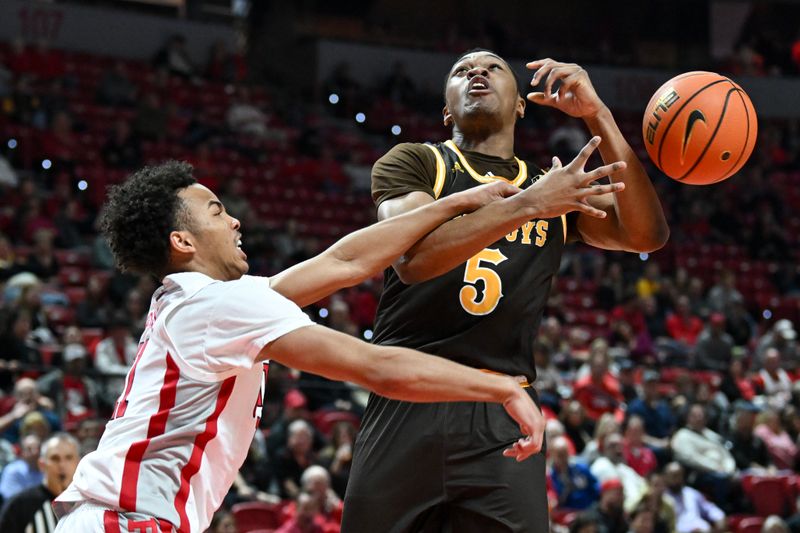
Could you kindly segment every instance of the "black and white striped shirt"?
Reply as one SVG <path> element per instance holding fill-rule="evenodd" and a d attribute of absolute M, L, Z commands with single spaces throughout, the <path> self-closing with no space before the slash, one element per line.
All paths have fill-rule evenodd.
<path fill-rule="evenodd" d="M 37 485 L 18 494 L 6 502 L 0 512 L 0 533 L 52 533 L 56 527 L 57 519 L 51 507 L 51 502 L 55 496 L 43 485 Z"/>

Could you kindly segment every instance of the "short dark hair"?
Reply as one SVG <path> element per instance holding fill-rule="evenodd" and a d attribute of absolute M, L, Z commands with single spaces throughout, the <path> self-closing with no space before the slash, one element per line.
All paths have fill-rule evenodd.
<path fill-rule="evenodd" d="M 160 278 L 167 274 L 169 258 L 169 234 L 175 230 L 189 229 L 191 221 L 185 205 L 177 195 L 178 191 L 196 183 L 191 165 L 185 162 L 169 161 L 160 165 L 145 167 L 134 173 L 123 183 L 111 188 L 101 218 L 101 229 L 109 244 L 117 265 L 122 271 L 148 275 Z"/>
<path fill-rule="evenodd" d="M 516 73 L 509 63 L 501 56 L 492 50 L 478 47 L 467 50 L 459 55 L 457 59 L 452 64 L 445 77 L 443 94 L 446 101 L 446 91 L 449 80 L 452 67 L 462 60 L 466 56 L 476 53 L 484 52 L 496 56 L 507 65 L 515 81 L 518 95 L 520 92 L 520 81 Z"/>

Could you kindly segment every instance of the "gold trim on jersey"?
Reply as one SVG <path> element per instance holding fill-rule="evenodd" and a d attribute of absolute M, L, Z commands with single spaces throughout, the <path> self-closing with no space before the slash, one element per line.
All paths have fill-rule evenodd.
<path fill-rule="evenodd" d="M 436 174 L 435 183 L 433 189 L 435 198 L 438 199 L 443 189 L 446 173 L 446 166 L 443 157 L 437 148 L 429 144 L 423 145 L 427 147 L 434 153 L 436 160 Z"/>
<path fill-rule="evenodd" d="M 564 240 L 565 245 L 567 241 L 567 218 L 565 214 L 562 214 L 561 216 L 563 232 Z"/>
<path fill-rule="evenodd" d="M 482 175 L 475 171 L 463 155 L 455 143 L 451 140 L 447 140 L 444 144 L 456 154 L 461 163 L 471 176 L 472 178 L 481 183 L 489 183 L 501 179 L 515 186 L 519 187 L 524 183 L 527 178 L 527 166 L 525 162 L 515 157 L 515 159 L 519 167 L 518 175 L 512 179 L 500 176 L 486 175 Z"/>

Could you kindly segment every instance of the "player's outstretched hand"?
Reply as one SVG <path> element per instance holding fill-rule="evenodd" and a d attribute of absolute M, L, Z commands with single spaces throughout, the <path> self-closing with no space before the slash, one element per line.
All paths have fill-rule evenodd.
<path fill-rule="evenodd" d="M 508 448 L 503 451 L 503 455 L 507 457 L 513 457 L 519 462 L 524 460 L 540 451 L 542 447 L 545 425 L 545 420 L 541 411 L 532 400 L 530 396 L 522 387 L 518 387 L 513 396 L 506 400 L 503 405 L 507 412 L 519 425 L 520 429 L 524 436 Z"/>
<path fill-rule="evenodd" d="M 521 194 L 526 195 L 526 204 L 528 200 L 536 209 L 536 218 L 553 218 L 575 210 L 597 218 L 605 218 L 607 213 L 590 205 L 587 200 L 590 197 L 624 190 L 624 183 L 619 182 L 605 185 L 591 185 L 594 181 L 626 168 L 625 161 L 619 161 L 599 167 L 590 171 L 583 169 L 589 158 L 601 141 L 600 136 L 594 136 L 568 165 L 563 166 L 558 158 L 554 156 L 552 168 Z"/>
<path fill-rule="evenodd" d="M 577 64 L 559 62 L 548 58 L 530 62 L 526 64 L 527 69 L 536 70 L 529 85 L 534 86 L 541 85 L 541 91 L 528 93 L 527 99 L 533 103 L 556 108 L 576 118 L 582 118 L 594 116 L 605 107 L 591 83 L 587 72 Z M 559 87 L 554 91 L 555 82 L 560 82 Z"/>
<path fill-rule="evenodd" d="M 447 197 L 453 200 L 459 202 L 461 206 L 461 212 L 465 213 L 474 211 L 490 203 L 518 194 L 522 190 L 506 182 L 498 180 L 494 182 L 474 187 Z"/>

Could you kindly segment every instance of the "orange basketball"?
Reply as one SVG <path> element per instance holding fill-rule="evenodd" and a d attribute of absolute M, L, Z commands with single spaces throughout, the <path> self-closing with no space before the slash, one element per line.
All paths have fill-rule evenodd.
<path fill-rule="evenodd" d="M 727 77 L 711 72 L 696 71 L 682 74 L 671 79 L 656 91 L 647 106 L 643 121 L 644 142 L 649 155 L 658 168 L 672 178 L 683 183 L 705 185 L 719 182 L 736 173 L 748 159 L 755 145 L 757 133 L 757 117 L 751 101 L 743 89 Z"/>

